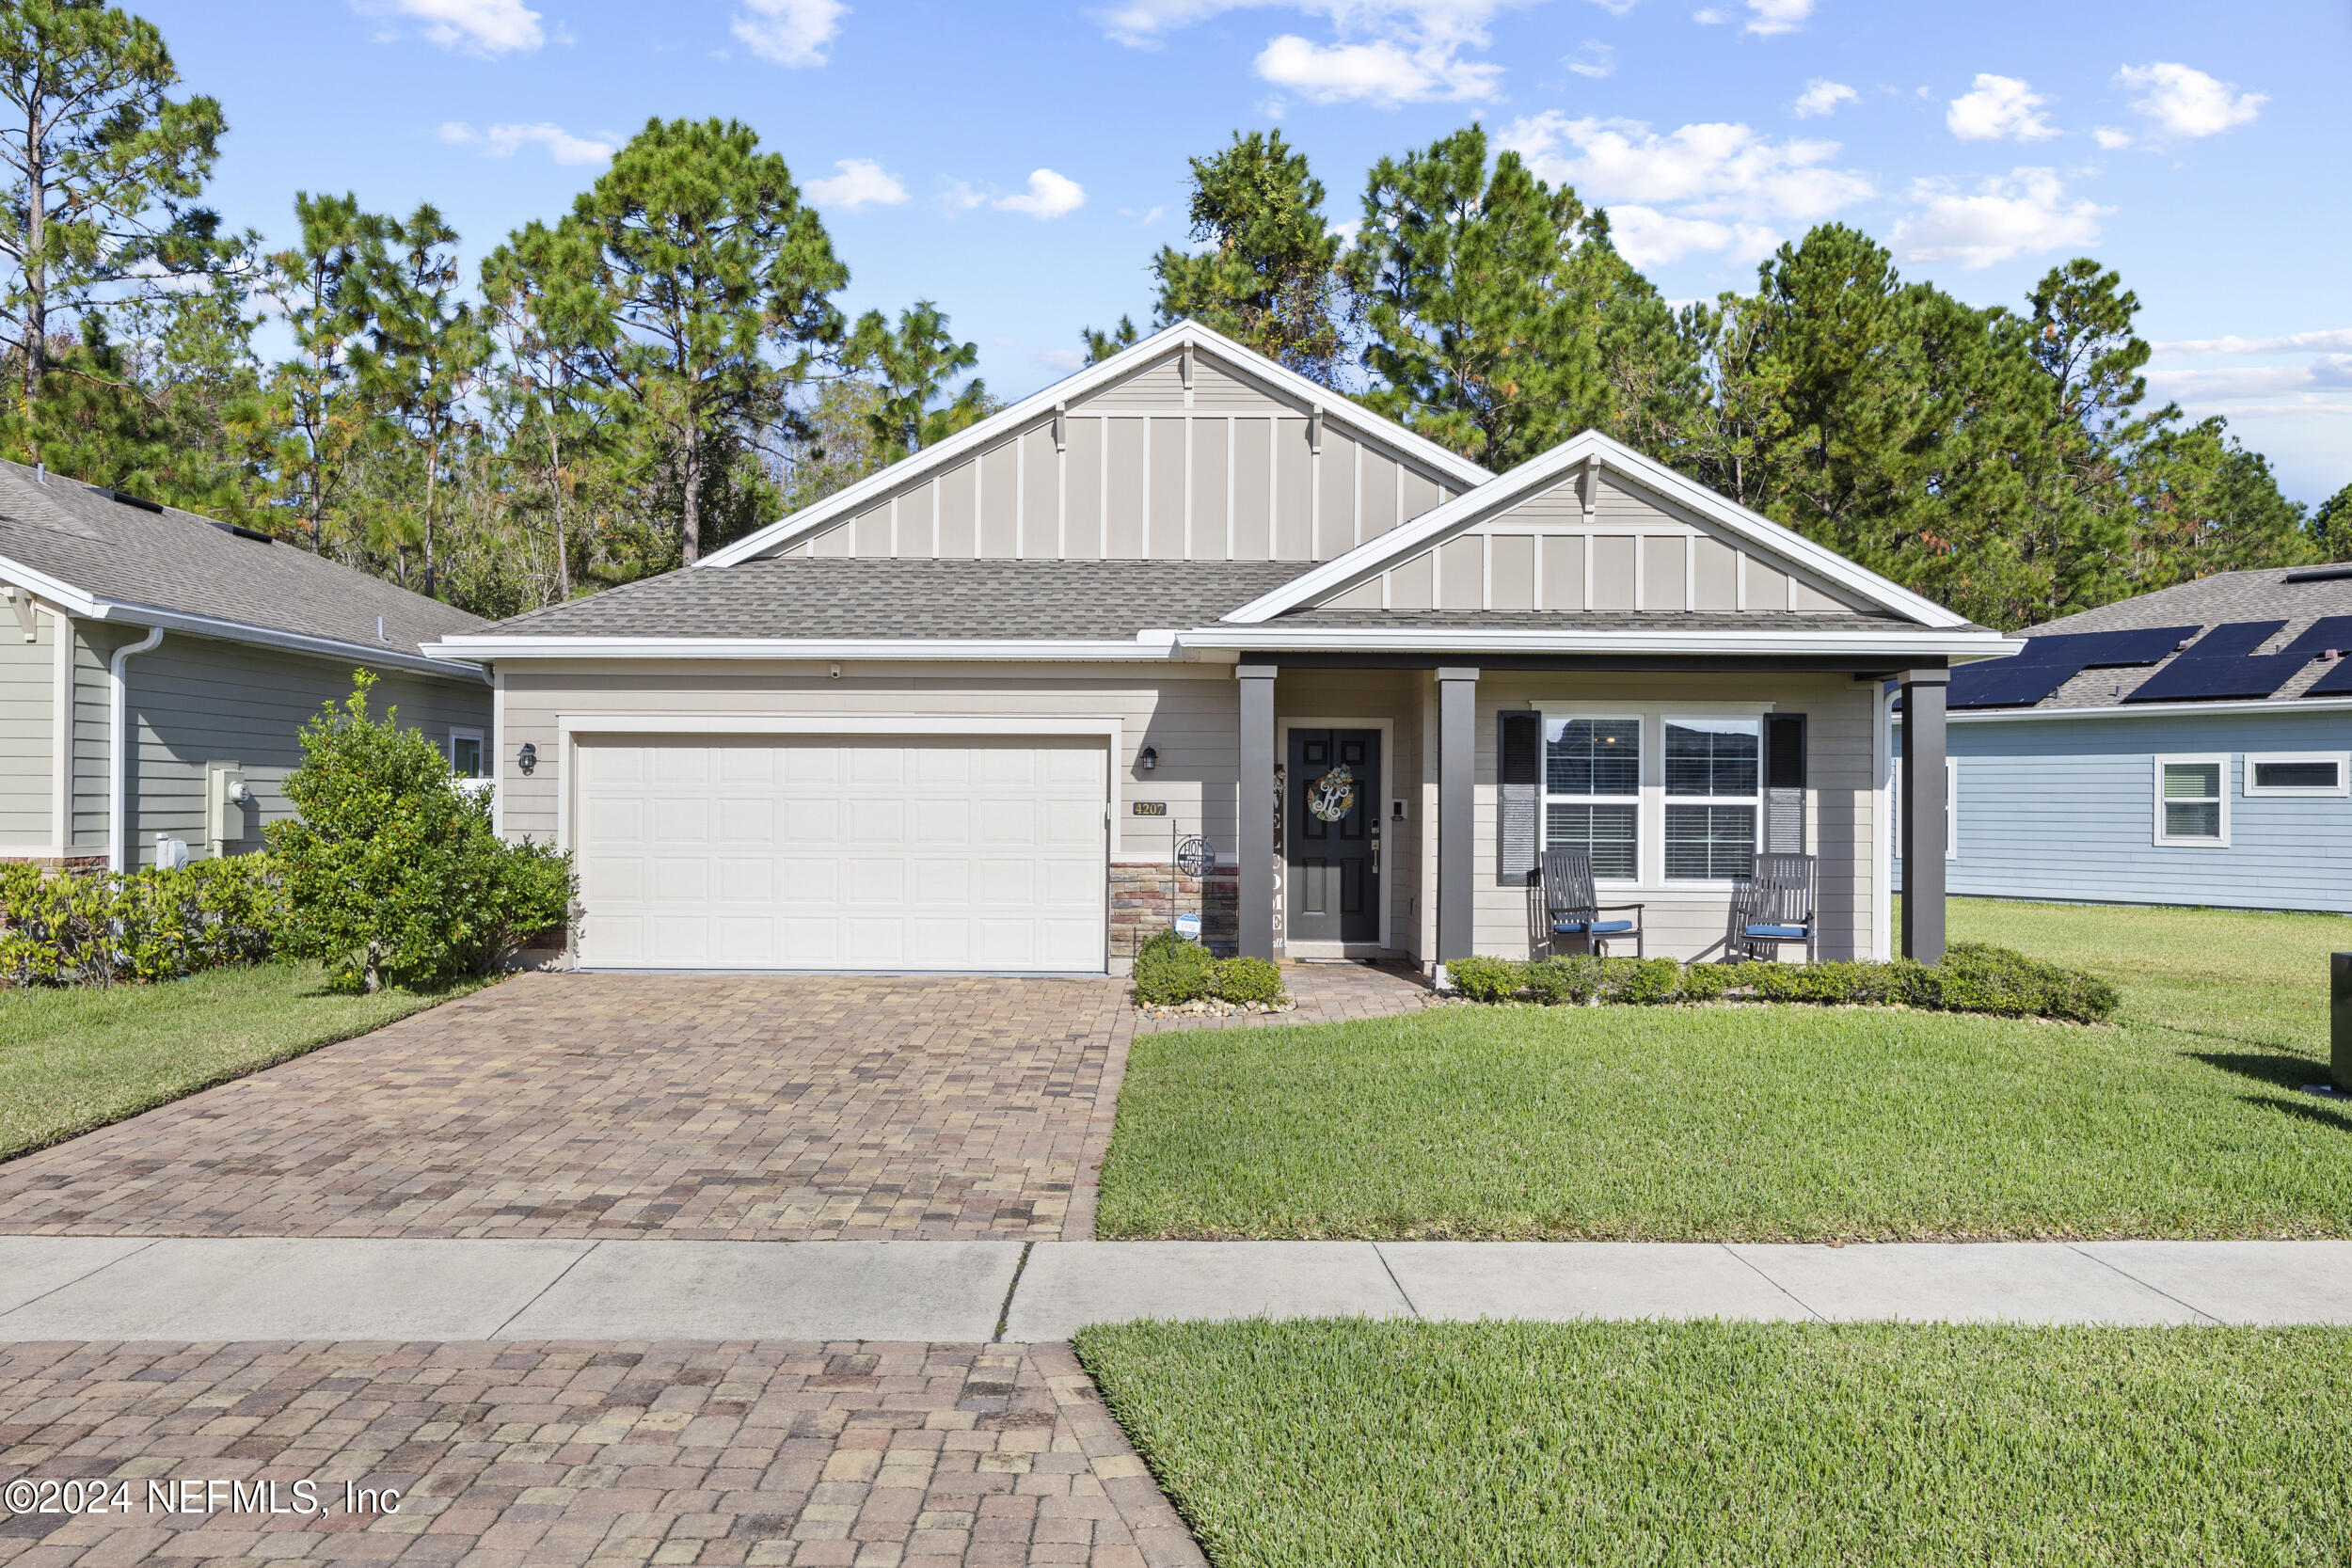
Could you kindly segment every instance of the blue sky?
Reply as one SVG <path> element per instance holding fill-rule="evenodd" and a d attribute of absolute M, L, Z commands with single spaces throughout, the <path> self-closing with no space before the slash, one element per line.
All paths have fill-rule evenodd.
<path fill-rule="evenodd" d="M 1148 257 L 1183 238 L 1185 163 L 1242 128 L 1278 126 L 1313 159 L 1336 223 L 1356 217 L 1366 167 L 1474 119 L 1612 214 L 1621 246 L 1675 299 L 1752 286 L 1756 258 L 1820 220 L 1847 221 L 1891 245 L 1904 271 L 1979 304 L 2015 303 L 2051 263 L 2085 252 L 2119 268 L 2142 299 L 2157 388 L 2197 412 L 2222 412 L 2307 503 L 2352 480 L 2352 305 L 2344 296 L 2352 8 L 2333 0 L 2235 4 L 1888 4 L 1886 0 L 1107 0 L 1103 4 L 815 0 L 149 0 L 191 87 L 221 98 L 231 127 L 211 197 L 234 224 L 286 237 L 294 190 L 352 190 L 377 211 L 438 202 L 477 257 L 516 224 L 561 214 L 615 144 L 651 116 L 735 116 L 781 151 L 821 209 L 853 278 L 846 304 L 889 309 L 930 296 L 977 343 L 992 389 L 1020 396 L 1067 370 L 1080 326 L 1149 312 Z"/>

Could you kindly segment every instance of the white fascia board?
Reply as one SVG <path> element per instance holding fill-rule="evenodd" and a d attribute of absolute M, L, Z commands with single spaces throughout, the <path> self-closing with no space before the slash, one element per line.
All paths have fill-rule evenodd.
<path fill-rule="evenodd" d="M 894 639 L 886 640 L 823 639 L 568 637 L 485 636 L 446 638 L 430 646 L 444 657 L 487 661 L 566 659 L 696 659 L 1090 662 L 1170 660 L 1182 657 L 1176 633 L 1148 632 L 1132 641 Z"/>
<path fill-rule="evenodd" d="M 1260 623 L 1348 587 L 1427 547 L 1443 535 L 1562 479 L 1589 458 L 1717 523 L 1758 547 L 1852 591 L 1883 608 L 1935 628 L 1968 625 L 1963 617 L 1725 498 L 1597 431 L 1588 430 L 1410 522 L 1311 570 L 1224 617 L 1229 623 Z"/>
<path fill-rule="evenodd" d="M 1187 648 L 1315 652 L 1504 653 L 1508 654 L 1575 653 L 1818 655 L 1861 654 L 1896 659 L 1934 657 L 1967 662 L 2006 657 L 2022 649 L 2022 642 L 1992 632 L 1778 630 L 1702 631 L 1698 630 L 1531 631 L 1521 632 L 1478 629 L 1378 629 L 1255 627 L 1222 626 L 1182 633 L 1181 641 Z"/>
<path fill-rule="evenodd" d="M 74 616 L 91 619 L 99 614 L 99 601 L 79 588 L 11 560 L 0 557 L 0 579 L 26 591 Z"/>
<path fill-rule="evenodd" d="M 182 632 L 215 640 L 246 643 L 369 665 L 394 668 L 487 686 L 489 675 L 477 665 L 405 652 L 393 648 L 294 633 L 238 622 L 100 599 L 88 618 Z"/>
<path fill-rule="evenodd" d="M 1360 407 L 1345 395 L 1322 387 L 1199 323 L 1186 320 L 1163 329 L 949 437 L 697 561 L 696 567 L 724 568 L 788 546 L 850 516 L 930 470 L 949 466 L 1030 422 L 1114 382 L 1186 343 L 1232 362 L 1239 370 L 1306 406 L 1321 405 L 1327 421 L 1376 440 L 1472 489 L 1492 480 L 1490 471 L 1418 434 Z"/>
<path fill-rule="evenodd" d="M 2151 717 L 2176 717 L 2184 715 L 2236 715 L 2352 712 L 2352 698 L 2297 698 L 2135 704 L 2074 707 L 1947 710 L 1947 723 Z M 1893 720 L 1899 727 L 1903 715 L 1898 709 Z"/>

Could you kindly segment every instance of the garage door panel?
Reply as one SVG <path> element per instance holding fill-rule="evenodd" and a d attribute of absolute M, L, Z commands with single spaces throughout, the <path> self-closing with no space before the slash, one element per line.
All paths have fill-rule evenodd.
<path fill-rule="evenodd" d="M 1099 740 L 792 736 L 582 741 L 578 776 L 585 927 L 582 960 L 594 966 L 1065 970 L 1100 973 L 1104 959 L 1106 750 Z"/>

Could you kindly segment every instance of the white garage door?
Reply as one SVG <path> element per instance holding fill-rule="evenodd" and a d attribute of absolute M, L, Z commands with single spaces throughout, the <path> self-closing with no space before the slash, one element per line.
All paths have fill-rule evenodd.
<path fill-rule="evenodd" d="M 1066 971 L 1101 973 L 1105 962 L 1107 750 L 1102 739 L 1027 737 L 634 737 L 581 740 L 577 782 L 584 923 L 580 960 L 595 967 Z"/>

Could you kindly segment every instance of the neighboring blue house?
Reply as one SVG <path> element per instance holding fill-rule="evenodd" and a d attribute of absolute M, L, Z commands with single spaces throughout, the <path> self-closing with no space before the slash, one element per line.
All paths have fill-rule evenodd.
<path fill-rule="evenodd" d="M 1947 868 L 1949 893 L 2045 900 L 2352 911 L 2352 564 L 2221 574 L 2030 628 L 2025 653 L 1956 670 L 1949 695 L 1948 755 L 1955 822 Z M 1900 758 L 1900 708 L 1896 709 L 1895 755 Z"/>

